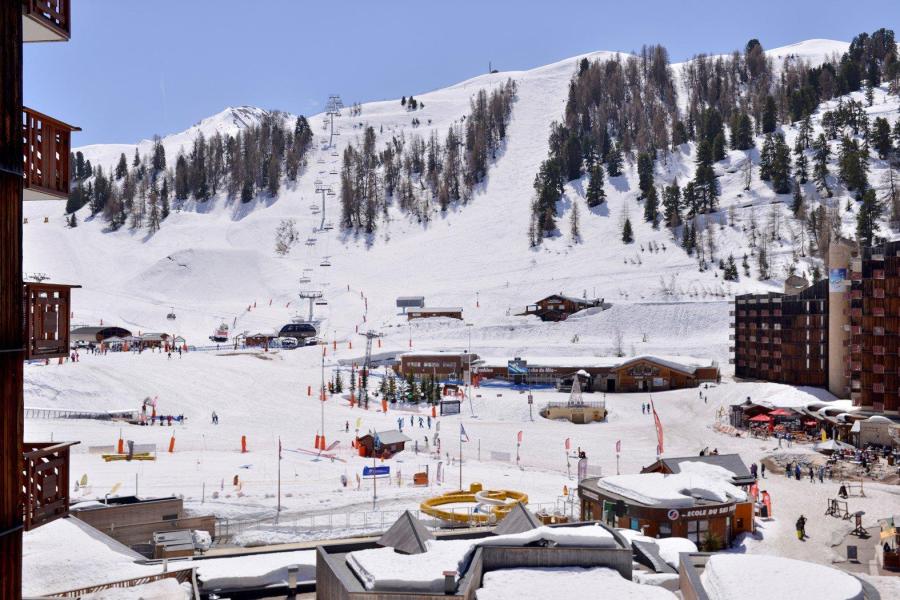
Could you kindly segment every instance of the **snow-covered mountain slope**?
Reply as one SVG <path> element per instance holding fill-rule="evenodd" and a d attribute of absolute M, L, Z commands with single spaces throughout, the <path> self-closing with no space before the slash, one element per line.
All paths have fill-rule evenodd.
<path fill-rule="evenodd" d="M 677 350 L 672 326 L 646 318 L 658 314 L 658 303 L 678 303 L 687 344 L 723 360 L 727 354 L 727 298 L 738 291 L 778 290 L 793 257 L 786 196 L 776 196 L 769 185 L 754 178 L 750 191 L 744 191 L 743 152 L 733 152 L 715 168 L 721 175 L 721 211 L 700 222 L 714 234 L 716 259 L 749 254 L 746 231 L 753 220 L 763 227 L 774 210 L 784 222 L 781 239 L 770 248 L 773 278 L 762 283 L 753 276 L 726 283 L 716 269 L 701 272 L 665 228 L 655 229 L 643 221 L 634 165 L 627 165 L 625 175 L 606 181 L 607 203 L 590 211 L 584 202 L 585 180 L 570 183 L 560 204 L 561 235 L 531 250 L 527 237 L 533 177 L 547 154 L 550 122 L 562 118 L 569 82 L 580 56 L 531 70 L 482 75 L 449 87 L 415 96 L 426 108 L 410 113 L 396 100 L 362 104 L 362 115 L 337 117 L 335 147 L 328 149 L 325 115 L 309 117 L 316 139 L 306 170 L 294 186 L 285 186 L 277 199 L 261 197 L 246 205 L 220 197 L 171 215 L 154 236 L 143 230 L 105 233 L 105 224 L 82 209 L 78 228 L 66 229 L 62 203 L 27 204 L 25 270 L 49 273 L 53 280 L 83 284 L 74 296 L 76 323 L 116 323 L 142 331 L 173 331 L 201 344 L 222 319 L 237 331 L 276 328 L 307 307 L 297 297 L 298 288 L 323 290 L 328 305 L 315 307 L 326 337 L 351 338 L 358 327 L 398 333 L 388 345 L 405 346 L 408 326 L 393 304 L 397 295 L 424 295 L 429 306 L 463 306 L 466 319 L 474 323 L 473 342 L 486 351 L 522 349 L 537 343 L 568 353 L 599 353 L 609 348 L 612 331 L 622 330 L 626 345 L 650 343 L 639 350 Z M 470 99 L 480 89 L 491 89 L 512 77 L 519 86 L 506 143 L 469 205 L 454 208 L 424 225 L 395 210 L 370 241 L 338 230 L 312 233 L 323 219 L 311 209 L 323 201 L 315 192 L 317 180 L 337 189 L 341 151 L 360 136 L 364 125 L 374 126 L 380 148 L 391 134 L 445 135 L 447 128 L 468 112 Z M 525 304 L 559 291 L 601 296 L 618 308 L 561 325 L 515 316 Z M 196 133 L 233 132 L 264 114 L 259 108 L 228 109 L 186 131 L 163 139 L 170 164 Z M 769 51 L 777 66 L 786 55 L 817 63 L 848 48 L 845 42 L 814 40 Z M 460 322 L 417 324 L 412 336 L 444 345 L 467 343 L 467 330 Z M 677 178 L 682 185 L 692 176 L 694 147 L 689 144 L 657 167 L 657 184 Z M 274 229 L 285 218 L 296 219 L 302 240 L 286 258 L 274 253 Z M 123 151 L 130 160 L 135 146 L 103 145 L 80 148 L 95 165 L 112 166 Z M 897 119 L 897 98 L 879 89 L 871 112 Z M 567 234 L 572 203 L 581 206 L 581 243 L 575 245 Z M 340 207 L 337 196 L 325 196 L 325 221 L 337 224 Z M 621 243 L 620 223 L 630 214 L 636 242 Z M 873 159 L 871 181 L 877 184 L 882 166 Z M 175 322 L 165 320 L 171 306 L 179 316 Z M 593 343 L 572 345 L 574 334 Z M 140 142 L 139 152 L 148 153 L 151 141 Z M 808 260 L 799 258 L 799 272 L 808 270 Z M 613 55 L 600 52 L 587 55 L 589 59 Z M 796 132 L 784 129 L 790 145 Z M 677 81 L 682 65 L 672 65 Z M 654 338 L 667 340 L 655 349 Z M 411 127 L 414 116 L 422 125 Z"/>

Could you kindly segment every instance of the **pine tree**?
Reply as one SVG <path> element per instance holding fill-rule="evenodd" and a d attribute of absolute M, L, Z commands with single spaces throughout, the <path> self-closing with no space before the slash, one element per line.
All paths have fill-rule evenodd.
<path fill-rule="evenodd" d="M 165 170 L 166 168 L 166 162 L 165 149 L 160 138 L 157 134 L 154 138 L 153 152 L 151 162 L 152 168 L 155 174 Z"/>
<path fill-rule="evenodd" d="M 731 147 L 736 150 L 746 151 L 750 149 L 754 146 L 752 121 L 747 113 L 746 112 L 736 113 L 736 117 L 733 122 L 732 129 Z"/>
<path fill-rule="evenodd" d="M 876 197 L 875 190 L 869 189 L 863 193 L 861 202 L 857 216 L 856 230 L 857 240 L 861 246 L 870 246 L 875 244 L 875 235 L 879 228 L 878 222 L 882 215 L 882 208 Z"/>
<path fill-rule="evenodd" d="M 632 226 L 629 218 L 626 217 L 623 224 L 621 235 L 623 243 L 628 244 L 634 241 Z"/>
<path fill-rule="evenodd" d="M 611 146 L 606 156 L 607 172 L 610 177 L 616 177 L 620 176 L 623 163 L 623 157 L 621 148 L 618 142 L 613 146 Z"/>
<path fill-rule="evenodd" d="M 119 160 L 114 172 L 115 178 L 116 180 L 120 180 L 126 175 L 128 171 L 127 160 L 124 153 L 121 152 Z"/>
<path fill-rule="evenodd" d="M 892 150 L 891 133 L 890 123 L 884 117 L 877 117 L 873 124 L 871 136 L 872 145 L 881 159 L 886 159 Z"/>
<path fill-rule="evenodd" d="M 832 193 L 827 184 L 827 178 L 829 174 L 828 166 L 828 162 L 830 155 L 830 148 L 827 140 L 824 134 L 820 134 L 813 145 L 814 153 L 814 159 L 813 178 L 819 190 L 826 192 L 828 197 L 832 197 Z"/>
<path fill-rule="evenodd" d="M 784 139 L 783 134 L 775 134 L 774 153 L 772 158 L 771 175 L 774 191 L 778 194 L 785 194 L 790 193 L 791 189 L 790 180 L 790 151 Z"/>
<path fill-rule="evenodd" d="M 183 154 L 179 154 L 176 163 L 174 186 L 175 198 L 180 202 L 186 201 L 190 193 L 190 187 L 188 166 L 186 158 Z"/>
<path fill-rule="evenodd" d="M 648 190 L 644 202 L 644 217 L 645 221 L 652 223 L 654 228 L 658 227 L 659 221 L 658 195 L 655 187 L 651 186 Z"/>
<path fill-rule="evenodd" d="M 713 138 L 712 147 L 713 162 L 723 161 L 726 157 L 726 141 L 724 133 L 721 131 Z"/>
<path fill-rule="evenodd" d="M 801 139 L 799 137 L 794 149 L 795 158 L 794 165 L 794 176 L 802 185 L 808 182 L 808 160 L 805 154 L 805 150 Z"/>
<path fill-rule="evenodd" d="M 639 188 L 641 191 L 640 199 L 646 197 L 654 186 L 654 161 L 652 155 L 648 152 L 642 152 L 638 154 L 637 166 L 639 181 Z"/>
<path fill-rule="evenodd" d="M 161 220 L 165 220 L 170 214 L 169 193 L 168 177 L 163 177 L 160 193 L 161 216 Z"/>
<path fill-rule="evenodd" d="M 858 199 L 865 192 L 868 187 L 867 168 L 868 159 L 867 154 L 859 145 L 857 141 L 846 136 L 842 140 L 839 161 L 839 171 L 841 179 L 850 191 L 856 191 Z"/>
<path fill-rule="evenodd" d="M 673 228 L 681 224 L 681 191 L 676 180 L 670 185 L 665 187 L 663 195 L 664 218 L 668 227 Z"/>
<path fill-rule="evenodd" d="M 709 142 L 705 140 L 700 140 L 697 145 L 696 165 L 694 183 L 692 193 L 696 195 L 698 205 L 700 212 L 714 212 L 717 208 L 717 200 L 719 193 L 718 183 L 712 163 L 712 148 Z"/>
<path fill-rule="evenodd" d="M 762 133 L 767 134 L 774 133 L 777 126 L 777 110 L 775 100 L 771 95 L 767 96 L 765 101 L 761 123 Z"/>
<path fill-rule="evenodd" d="M 136 146 L 131 168 L 136 169 L 141 165 L 141 160 L 138 149 Z"/>
<path fill-rule="evenodd" d="M 592 208 L 598 206 L 604 202 L 606 196 L 604 188 L 604 172 L 601 164 L 597 163 L 590 168 L 590 176 L 586 196 L 587 205 Z"/>
<path fill-rule="evenodd" d="M 795 217 L 799 218 L 802 216 L 804 208 L 804 201 L 800 184 L 795 180 L 793 184 L 793 192 L 791 210 Z"/>
<path fill-rule="evenodd" d="M 161 216 L 160 214 L 159 199 L 155 184 L 151 183 L 150 185 L 148 203 L 149 207 L 148 222 L 148 230 L 150 234 L 152 234 L 158 231 L 160 227 Z"/>
<path fill-rule="evenodd" d="M 578 204 L 573 202 L 570 219 L 570 237 L 573 243 L 580 243 L 580 235 L 579 210 Z"/>

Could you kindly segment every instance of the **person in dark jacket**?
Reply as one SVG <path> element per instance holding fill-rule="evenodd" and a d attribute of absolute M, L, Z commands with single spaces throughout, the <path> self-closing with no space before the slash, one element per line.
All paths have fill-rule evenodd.
<path fill-rule="evenodd" d="M 798 539 L 803 540 L 807 537 L 805 531 L 806 518 L 801 514 L 796 523 L 796 528 Z"/>

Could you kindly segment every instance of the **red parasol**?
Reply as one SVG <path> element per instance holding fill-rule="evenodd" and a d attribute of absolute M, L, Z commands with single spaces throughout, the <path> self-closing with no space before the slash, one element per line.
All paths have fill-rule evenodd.
<path fill-rule="evenodd" d="M 770 416 L 763 414 L 761 414 L 756 416 L 749 419 L 750 422 L 761 422 L 759 423 L 765 422 L 769 422 L 773 420 Z"/>
<path fill-rule="evenodd" d="M 794 413 L 784 408 L 778 408 L 769 413 L 770 416 L 793 416 Z"/>

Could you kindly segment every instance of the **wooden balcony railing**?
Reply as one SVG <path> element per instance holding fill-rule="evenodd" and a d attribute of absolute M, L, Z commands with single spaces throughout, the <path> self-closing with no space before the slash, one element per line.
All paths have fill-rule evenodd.
<path fill-rule="evenodd" d="M 30 530 L 69 514 L 69 448 L 80 442 L 46 443 L 27 443 L 23 445 L 24 464 L 22 485 L 25 531 Z"/>
<path fill-rule="evenodd" d="M 26 282 L 23 290 L 25 302 L 25 318 L 26 360 L 68 357 L 70 345 L 71 288 L 79 286 Z"/>
<path fill-rule="evenodd" d="M 23 24 L 23 42 L 69 41 L 71 32 L 71 21 L 70 0 L 22 0 Z"/>
<path fill-rule="evenodd" d="M 25 107 L 23 113 L 24 194 L 24 200 L 65 199 L 69 194 L 70 173 L 69 157 L 71 146 L 71 132 L 81 129 Z"/>

